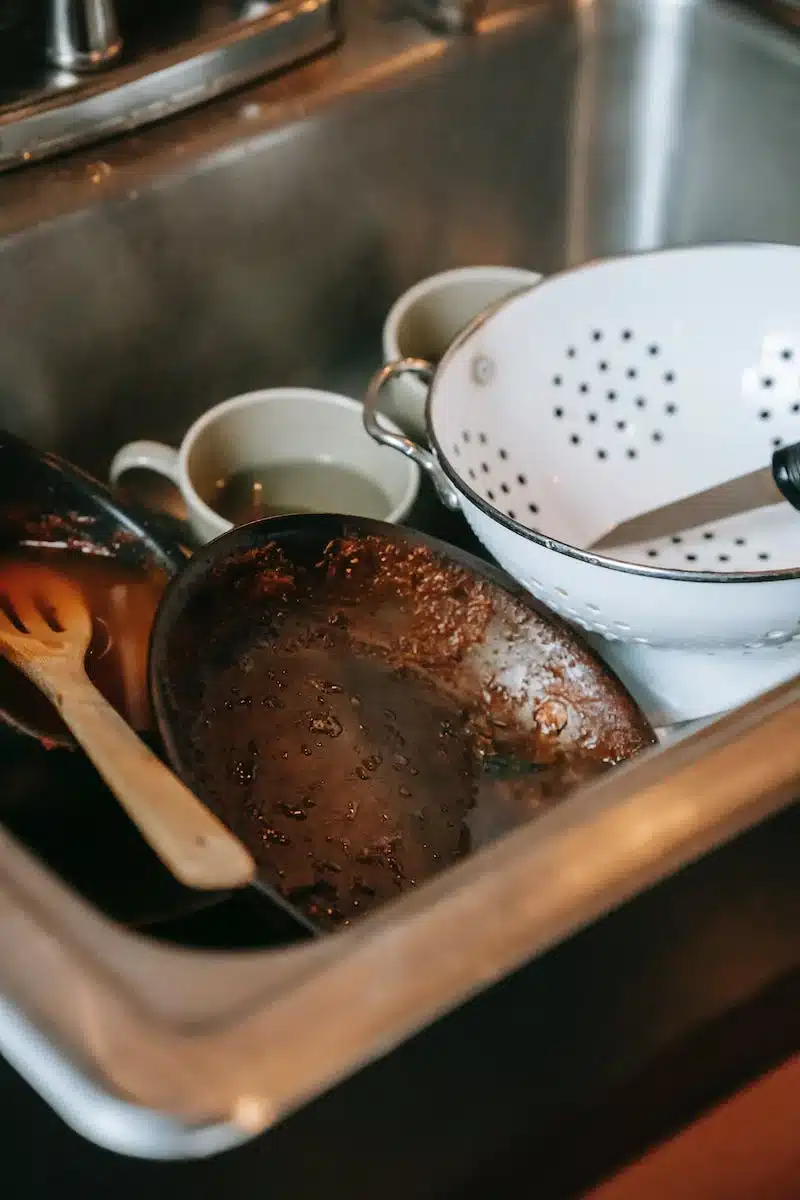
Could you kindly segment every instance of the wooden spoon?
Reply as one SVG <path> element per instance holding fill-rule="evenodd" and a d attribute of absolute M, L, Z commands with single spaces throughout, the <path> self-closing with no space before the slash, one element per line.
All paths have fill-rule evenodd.
<path fill-rule="evenodd" d="M 38 686 L 56 707 L 64 721 L 157 855 L 182 883 L 196 889 L 224 889 L 249 884 L 255 873 L 255 863 L 246 848 L 177 778 L 138 737 L 86 676 L 84 661 L 92 634 L 92 619 L 82 592 L 71 582 L 48 568 L 16 562 L 0 570 L 0 651 Z"/>

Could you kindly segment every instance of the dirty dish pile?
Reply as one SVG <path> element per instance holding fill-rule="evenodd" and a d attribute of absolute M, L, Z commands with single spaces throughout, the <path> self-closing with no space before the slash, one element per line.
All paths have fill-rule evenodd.
<path fill-rule="evenodd" d="M 266 881 L 321 928 L 337 928 L 435 874 L 460 857 L 537 814 L 574 787 L 653 743 L 653 732 L 625 690 L 580 638 L 491 567 L 446 545 L 382 522 L 310 515 L 269 520 L 233 530 L 201 550 L 168 589 L 156 619 L 151 648 L 151 684 L 156 714 L 172 764 L 194 791 L 250 848 Z"/>
<path fill-rule="evenodd" d="M 103 486 L 57 456 L 41 452 L 6 432 L 0 432 L 0 561 L 48 564 L 65 573 L 79 586 L 99 617 L 86 662 L 93 680 L 137 732 L 154 741 L 146 676 L 147 642 L 151 620 L 168 578 L 186 559 L 178 544 L 158 531 L 159 519 L 121 509 Z M 209 895 L 184 889 L 154 855 L 72 739 L 56 711 L 19 671 L 0 657 L 0 820 L 4 828 L 29 848 L 87 898 L 117 920 L 137 925 L 174 918 L 210 901 Z"/>
<path fill-rule="evenodd" d="M 92 614 L 92 635 L 84 662 L 90 680 L 123 717 L 122 732 L 136 740 L 128 725 L 158 754 L 162 754 L 148 694 L 147 663 L 151 621 L 168 579 L 188 558 L 172 522 L 152 513 L 121 507 L 103 485 L 56 455 L 42 452 L 5 431 L 0 431 L 0 575 L 56 572 Z M 75 740 L 55 709 L 28 678 L 0 654 L 0 824 L 107 915 L 125 923 L 154 930 L 226 901 L 228 891 L 184 887 L 153 851 L 85 755 L 77 752 Z M 241 894 L 237 912 L 252 917 L 265 941 L 286 942 L 309 936 L 309 925 L 257 881 Z M 104 765 L 116 770 L 122 758 L 112 751 Z M 152 800 L 156 789 L 149 787 L 142 800 Z M 133 777 L 134 787 L 143 776 L 138 766 Z M 63 612 L 57 624 L 66 628 Z"/>
<path fill-rule="evenodd" d="M 563 273 L 497 305 L 458 337 L 435 369 L 425 361 L 405 360 L 385 367 L 373 380 L 365 405 L 365 425 L 375 439 L 413 458 L 434 480 L 444 503 L 460 510 L 497 562 L 551 608 L 589 633 L 642 701 L 666 721 L 701 717 L 732 707 L 800 671 L 800 539 L 797 514 L 783 504 L 605 554 L 588 549 L 596 538 L 621 521 L 763 466 L 777 447 L 800 438 L 800 248 L 755 244 L 664 251 L 603 261 Z M 428 386 L 427 449 L 384 428 L 378 410 L 384 386 L 410 375 Z"/>

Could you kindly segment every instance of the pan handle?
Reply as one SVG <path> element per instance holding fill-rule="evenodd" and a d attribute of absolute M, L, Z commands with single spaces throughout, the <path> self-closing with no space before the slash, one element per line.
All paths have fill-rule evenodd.
<path fill-rule="evenodd" d="M 363 404 L 363 421 L 365 429 L 375 441 L 409 457 L 432 479 L 441 502 L 450 510 L 458 510 L 460 506 L 458 493 L 446 477 L 433 453 L 419 446 L 407 436 L 393 432 L 381 423 L 378 405 L 379 394 L 389 381 L 404 374 L 413 374 L 429 389 L 434 373 L 433 365 L 424 360 L 413 358 L 404 358 L 385 365 L 374 375 L 369 385 Z"/>

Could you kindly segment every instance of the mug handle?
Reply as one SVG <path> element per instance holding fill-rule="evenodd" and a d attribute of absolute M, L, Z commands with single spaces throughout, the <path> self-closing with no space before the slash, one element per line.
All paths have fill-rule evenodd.
<path fill-rule="evenodd" d="M 381 391 L 390 380 L 406 374 L 416 375 L 429 389 L 434 375 L 434 367 L 424 359 L 404 358 L 385 365 L 372 377 L 363 404 L 363 424 L 369 435 L 377 442 L 403 454 L 411 459 L 432 479 L 441 502 L 448 508 L 455 511 L 460 507 L 459 495 L 447 478 L 433 453 L 420 447 L 410 438 L 387 428 L 381 422 L 378 407 L 378 400 Z"/>
<path fill-rule="evenodd" d="M 126 444 L 114 455 L 109 470 L 109 479 L 113 489 L 123 474 L 132 469 L 147 469 L 166 478 L 180 490 L 179 475 L 179 453 L 173 448 L 155 441 L 140 440 Z"/>

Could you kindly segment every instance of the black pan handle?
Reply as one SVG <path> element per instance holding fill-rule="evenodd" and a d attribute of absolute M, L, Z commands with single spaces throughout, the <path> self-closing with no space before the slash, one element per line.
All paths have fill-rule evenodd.
<path fill-rule="evenodd" d="M 772 457 L 772 472 L 776 485 L 786 500 L 796 509 L 800 510 L 800 443 L 795 443 L 775 450 Z"/>

